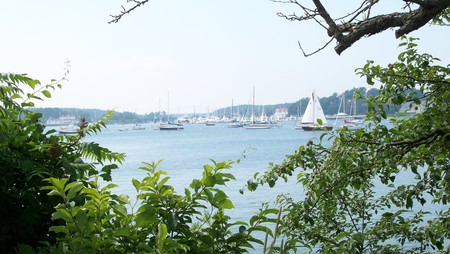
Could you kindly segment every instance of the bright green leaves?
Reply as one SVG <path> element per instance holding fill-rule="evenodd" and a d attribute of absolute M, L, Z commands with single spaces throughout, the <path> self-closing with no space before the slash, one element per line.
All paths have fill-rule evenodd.
<path fill-rule="evenodd" d="M 223 171 L 231 167 L 232 162 L 223 162 L 217 163 L 213 161 L 213 165 L 206 165 L 201 179 L 193 180 L 191 187 L 184 190 L 184 195 L 179 195 L 169 183 L 170 179 L 165 172 L 157 169 L 161 162 L 146 163 L 140 168 L 148 173 L 142 180 L 133 179 L 132 183 L 137 192 L 136 203 L 131 206 L 131 213 L 127 210 L 130 206 L 129 197 L 122 195 L 115 195 L 110 192 L 117 185 L 109 184 L 100 189 L 97 176 L 86 185 L 80 182 L 70 182 L 66 179 L 48 178 L 50 185 L 43 188 L 49 191 L 48 195 L 61 197 L 62 201 L 57 207 L 51 218 L 62 225 L 51 227 L 52 232 L 59 233 L 59 245 L 63 250 L 90 252 L 107 252 L 112 249 L 122 253 L 139 252 L 170 253 L 182 252 L 205 253 L 213 252 L 222 253 L 241 253 L 246 252 L 246 248 L 253 248 L 250 242 L 261 243 L 249 235 L 245 222 L 229 222 L 231 218 L 224 213 L 225 210 L 234 208 L 233 204 L 223 189 L 217 187 L 224 187 L 225 183 L 235 179 L 233 175 Z"/>
<path fill-rule="evenodd" d="M 217 163 L 213 160 L 210 160 L 213 162 L 213 166 L 211 165 L 205 165 L 204 167 L 203 176 L 201 180 L 202 184 L 208 187 L 211 187 L 217 185 L 225 185 L 226 183 L 227 182 L 231 180 L 235 180 L 235 177 L 231 174 L 224 173 L 220 172 L 224 169 L 229 169 L 231 166 L 231 164 L 227 162 L 223 162 Z"/>

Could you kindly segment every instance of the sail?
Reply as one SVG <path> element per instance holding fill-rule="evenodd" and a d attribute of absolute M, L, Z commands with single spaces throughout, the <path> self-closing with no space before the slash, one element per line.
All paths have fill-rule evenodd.
<path fill-rule="evenodd" d="M 323 111 L 319 101 L 319 97 L 315 94 L 314 90 L 312 93 L 308 104 L 302 119 L 301 124 L 313 124 L 318 125 L 318 123 L 317 119 L 321 119 L 322 120 L 322 124 L 327 124 L 327 122 Z"/>
<path fill-rule="evenodd" d="M 314 91 L 311 96 L 305 111 L 301 121 L 301 124 L 313 124 L 314 122 Z"/>
<path fill-rule="evenodd" d="M 327 125 L 327 121 L 320 103 L 319 100 L 319 98 L 316 94 L 315 99 L 315 104 L 314 102 L 315 110 L 315 119 L 314 124 L 318 124 L 317 119 L 321 119 L 323 125 Z"/>

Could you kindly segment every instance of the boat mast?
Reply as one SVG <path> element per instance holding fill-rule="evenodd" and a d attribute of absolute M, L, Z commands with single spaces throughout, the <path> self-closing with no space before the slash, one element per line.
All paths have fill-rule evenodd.
<path fill-rule="evenodd" d="M 314 125 L 316 121 L 315 114 L 315 108 L 316 110 L 315 103 L 315 91 L 313 91 L 312 96 L 312 101 L 313 105 L 312 103 L 313 108 L 312 106 L 313 110 L 313 119 L 312 117 L 313 121 L 313 125 Z"/>
<path fill-rule="evenodd" d="M 254 116 L 255 99 L 255 86 L 253 86 L 253 99 L 252 114 L 252 123 L 255 123 Z"/>
<path fill-rule="evenodd" d="M 170 108 L 170 104 L 169 100 L 170 96 L 169 95 L 169 91 L 168 93 L 168 108 L 167 113 L 168 119 L 168 123 L 170 123 L 170 112 L 169 114 Z"/>
<path fill-rule="evenodd" d="M 159 98 L 159 121 L 160 125 L 162 123 L 162 119 L 161 104 L 161 98 Z"/>
<path fill-rule="evenodd" d="M 233 100 L 232 98 L 231 105 L 231 111 L 230 118 L 232 121 L 233 117 Z"/>

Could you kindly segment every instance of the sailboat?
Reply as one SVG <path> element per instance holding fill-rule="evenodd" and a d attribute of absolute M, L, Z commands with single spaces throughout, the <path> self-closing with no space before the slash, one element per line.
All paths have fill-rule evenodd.
<path fill-rule="evenodd" d="M 243 126 L 246 129 L 269 129 L 273 127 L 274 125 L 269 122 L 265 121 L 264 119 L 265 117 L 264 110 L 263 108 L 261 119 L 261 121 L 257 121 L 256 122 L 254 113 L 255 99 L 255 87 L 253 87 L 253 101 L 251 117 L 251 123 Z"/>
<path fill-rule="evenodd" d="M 351 124 L 358 125 L 363 123 L 364 122 L 363 119 L 357 119 L 356 112 L 356 102 L 355 100 L 353 105 L 352 103 L 352 106 L 350 110 L 350 115 L 353 110 L 353 116 L 350 117 L 352 118 L 345 118 L 344 121 L 345 124 Z"/>
<path fill-rule="evenodd" d="M 302 118 L 301 123 L 298 127 L 299 127 L 306 131 L 326 131 L 331 130 L 334 128 L 328 124 L 324 114 L 323 110 L 319 101 L 319 97 L 315 94 L 315 90 L 312 93 L 306 109 Z"/>
<path fill-rule="evenodd" d="M 345 105 L 346 103 L 345 98 L 343 93 L 342 95 L 339 107 L 338 112 L 336 115 L 336 117 L 334 125 L 336 126 L 339 119 L 343 119 L 344 120 L 344 124 L 341 126 L 336 128 L 342 129 L 340 128 L 346 128 L 350 131 L 355 131 L 362 128 L 363 127 L 358 126 L 354 123 L 350 122 L 347 122 L 347 119 L 346 119 L 349 115 L 345 113 Z M 341 111 L 341 105 L 343 109 L 342 113 Z"/>
<path fill-rule="evenodd" d="M 169 110 L 170 106 L 169 101 L 169 92 L 168 95 L 168 104 L 167 119 L 167 123 L 162 123 L 160 119 L 160 123 L 157 127 L 157 129 L 162 130 L 183 130 L 184 128 L 184 126 L 182 124 L 178 123 L 170 122 L 170 117 Z"/>
<path fill-rule="evenodd" d="M 239 108 L 238 111 L 237 115 L 235 118 L 233 111 L 233 101 L 232 99 L 231 107 L 231 111 L 230 116 L 231 122 L 232 123 L 228 124 L 228 128 L 241 128 L 244 126 L 244 122 L 243 124 L 242 120 L 239 115 Z"/>

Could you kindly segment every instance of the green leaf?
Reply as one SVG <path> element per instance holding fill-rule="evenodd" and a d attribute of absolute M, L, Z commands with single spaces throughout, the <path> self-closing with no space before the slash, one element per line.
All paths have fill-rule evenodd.
<path fill-rule="evenodd" d="M 43 90 L 42 93 L 46 98 L 51 98 L 51 93 L 47 90 Z"/>
<path fill-rule="evenodd" d="M 219 203 L 219 208 L 224 209 L 230 209 L 234 208 L 234 206 L 232 202 L 230 201 L 232 200 L 226 199 L 222 200 Z"/>
<path fill-rule="evenodd" d="M 127 210 L 125 206 L 120 204 L 116 204 L 112 205 L 112 207 L 116 213 L 117 213 L 123 216 L 127 216 Z"/>
<path fill-rule="evenodd" d="M 167 237 L 167 227 L 164 223 L 160 223 L 159 225 L 158 232 L 156 239 L 157 246 L 158 252 L 159 253 L 165 253 L 164 248 L 164 244 Z"/>
<path fill-rule="evenodd" d="M 65 189 L 68 189 L 66 188 L 70 187 L 69 192 L 67 194 L 67 198 L 68 200 L 72 200 L 79 191 L 84 187 L 82 183 L 80 182 L 73 182 L 69 184 L 68 184 Z"/>
<path fill-rule="evenodd" d="M 135 188 L 138 193 L 141 187 L 141 182 L 136 179 L 132 179 L 132 183 Z"/>
<path fill-rule="evenodd" d="M 61 209 L 59 209 L 59 210 L 53 213 L 52 216 L 52 220 L 56 220 L 61 219 L 66 221 L 67 222 L 73 221 L 72 220 L 72 218 L 67 210 Z"/>
<path fill-rule="evenodd" d="M 115 231 L 115 235 L 119 237 L 129 237 L 131 236 L 130 231 L 130 229 L 128 228 L 117 228 Z"/>
<path fill-rule="evenodd" d="M 60 226 L 52 226 L 49 228 L 49 232 L 50 231 L 57 233 L 60 233 L 69 234 L 69 231 L 68 231 L 66 226 L 62 225 Z"/>
<path fill-rule="evenodd" d="M 176 229 L 178 222 L 178 221 L 177 217 L 175 213 L 171 212 L 168 217 L 167 222 L 168 230 L 173 231 Z"/>

